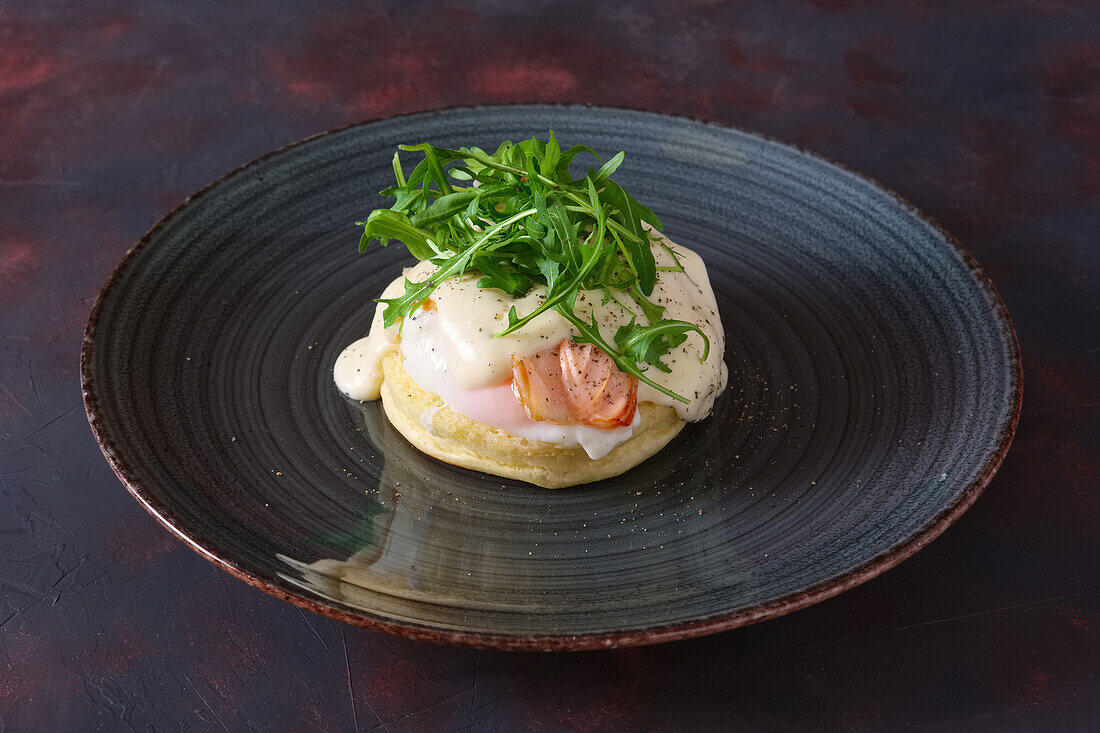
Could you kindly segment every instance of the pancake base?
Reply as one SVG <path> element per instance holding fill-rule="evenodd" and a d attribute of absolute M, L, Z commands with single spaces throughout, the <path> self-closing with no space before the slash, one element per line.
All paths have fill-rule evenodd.
<path fill-rule="evenodd" d="M 588 483 L 619 475 L 655 454 L 680 432 L 686 423 L 673 408 L 648 402 L 639 403 L 640 421 L 631 438 L 616 447 L 602 458 L 593 461 L 580 446 L 566 447 L 528 439 L 482 423 L 452 410 L 436 395 L 426 391 L 416 384 L 403 368 L 403 357 L 399 351 L 384 357 L 381 396 L 384 412 L 395 428 L 419 450 L 439 460 L 458 466 L 531 483 L 544 488 L 561 488 Z M 430 422 L 431 430 L 424 424 Z"/>

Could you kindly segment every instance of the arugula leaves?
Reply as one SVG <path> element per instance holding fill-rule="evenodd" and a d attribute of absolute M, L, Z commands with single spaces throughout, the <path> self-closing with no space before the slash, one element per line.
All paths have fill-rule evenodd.
<path fill-rule="evenodd" d="M 645 373 L 651 366 L 665 373 L 672 371 L 661 359 L 695 332 L 704 340 L 704 361 L 709 353 L 710 342 L 697 324 L 663 318 L 664 308 L 650 301 L 658 271 L 646 225 L 662 230 L 660 219 L 610 178 L 626 159 L 623 151 L 605 161 L 588 146 L 575 145 L 562 152 L 553 130 L 546 141 L 534 138 L 515 143 L 505 141 L 492 155 L 477 147 L 450 149 L 424 143 L 400 146 L 392 161 L 396 184 L 380 192 L 396 200 L 389 209 L 376 209 L 361 223 L 360 253 L 374 240 L 387 247 L 391 239 L 402 242 L 417 259 L 429 260 L 440 268 L 424 282 L 405 281 L 405 292 L 400 297 L 382 300 L 386 327 L 415 311 L 441 282 L 473 270 L 481 273 L 478 287 L 497 288 L 517 297 L 540 285 L 545 289 L 545 300 L 537 309 L 521 317 L 512 306 L 506 327 L 497 336 L 517 331 L 545 311 L 555 309 L 575 327 L 578 341 L 592 343 L 610 355 L 620 369 L 682 403 L 690 401 L 650 379 Z M 587 322 L 573 311 L 579 290 L 602 290 L 605 303 L 614 300 L 625 307 L 612 290 L 624 292 L 638 307 L 648 323 L 641 326 L 635 318 L 617 330 L 612 341 L 605 340 L 594 319 Z M 581 154 L 592 155 L 601 165 L 577 180 L 568 169 Z M 420 152 L 422 157 L 406 178 L 399 151 Z"/>

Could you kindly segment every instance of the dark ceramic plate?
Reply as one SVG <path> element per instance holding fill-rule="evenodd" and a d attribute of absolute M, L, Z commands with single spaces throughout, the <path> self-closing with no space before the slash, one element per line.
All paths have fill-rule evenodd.
<path fill-rule="evenodd" d="M 648 113 L 581 107 L 522 106 L 460 109 L 394 118 L 327 133 L 261 158 L 200 192 L 156 225 L 127 255 L 107 282 L 90 317 L 81 360 L 88 417 L 111 465 L 141 504 L 204 556 L 253 585 L 300 606 L 362 626 L 430 640 L 500 648 L 575 649 L 648 643 L 715 632 L 785 613 L 837 594 L 898 563 L 938 535 L 973 502 L 1000 463 L 1011 438 L 1020 403 L 1020 364 L 1011 322 L 990 282 L 957 243 L 913 208 L 867 179 L 791 147 L 725 127 Z M 444 465 L 415 451 L 389 426 L 377 405 L 343 400 L 329 376 L 340 349 L 365 333 L 377 294 L 410 261 L 399 246 L 357 255 L 354 221 L 384 202 L 375 192 L 389 184 L 391 152 L 401 142 L 491 146 L 552 129 L 567 143 L 585 142 L 606 153 L 627 150 L 621 181 L 659 214 L 671 239 L 696 249 L 706 259 L 726 330 L 730 385 L 708 420 L 688 427 L 661 454 L 619 478 L 575 489 L 550 491 Z"/>

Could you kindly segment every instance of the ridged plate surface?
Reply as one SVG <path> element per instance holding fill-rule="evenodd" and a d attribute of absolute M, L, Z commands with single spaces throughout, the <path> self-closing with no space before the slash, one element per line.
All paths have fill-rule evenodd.
<path fill-rule="evenodd" d="M 733 129 L 655 114 L 585 107 L 520 106 L 460 109 L 388 119 L 328 133 L 266 156 L 201 191 L 155 226 L 122 261 L 100 294 L 86 333 L 81 369 L 89 419 L 113 468 L 143 505 L 203 554 L 252 584 L 307 608 L 365 626 L 433 640 L 509 648 L 586 648 L 645 643 L 717 631 L 790 611 L 842 591 L 894 565 L 937 535 L 975 499 L 995 471 L 1011 439 L 1020 401 L 1018 350 L 1005 308 L 975 262 L 923 215 L 867 179 L 796 149 Z M 726 330 L 730 385 L 708 420 L 688 427 L 660 455 L 615 480 L 552 492 L 444 465 L 416 452 L 389 426 L 378 405 L 345 401 L 331 382 L 332 365 L 343 346 L 365 334 L 379 292 L 411 260 L 398 245 L 357 255 L 355 221 L 385 202 L 375 193 L 390 183 L 392 150 L 402 141 L 490 147 L 554 128 L 564 144 L 586 142 L 602 152 L 628 151 L 619 180 L 660 215 L 671 238 L 700 252 L 707 264 Z"/>

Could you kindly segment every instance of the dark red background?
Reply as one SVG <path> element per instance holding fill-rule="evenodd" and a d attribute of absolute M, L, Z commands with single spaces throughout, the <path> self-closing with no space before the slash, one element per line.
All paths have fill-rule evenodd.
<path fill-rule="evenodd" d="M 0 4 L 0 642 L 0 730 L 616 730 L 896 730 L 1087 730 L 1100 722 L 1097 565 L 1100 384 L 1100 10 L 1097 3 L 1050 0 L 1006 2 L 578 2 L 264 3 L 246 9 L 217 2 L 10 2 Z M 77 370 L 80 337 L 90 305 L 112 265 L 147 227 L 191 192 L 240 163 L 298 138 L 346 123 L 451 105 L 521 101 L 577 102 L 638 107 L 736 124 L 803 145 L 883 181 L 938 219 L 976 255 L 1000 288 L 1020 333 L 1025 367 L 1024 409 L 1014 447 L 984 496 L 957 524 L 914 558 L 854 591 L 791 616 L 709 638 L 617 652 L 550 655 L 486 652 L 427 645 L 359 630 L 303 612 L 237 582 L 173 539 L 129 497 L 101 457 L 83 416 Z"/>

